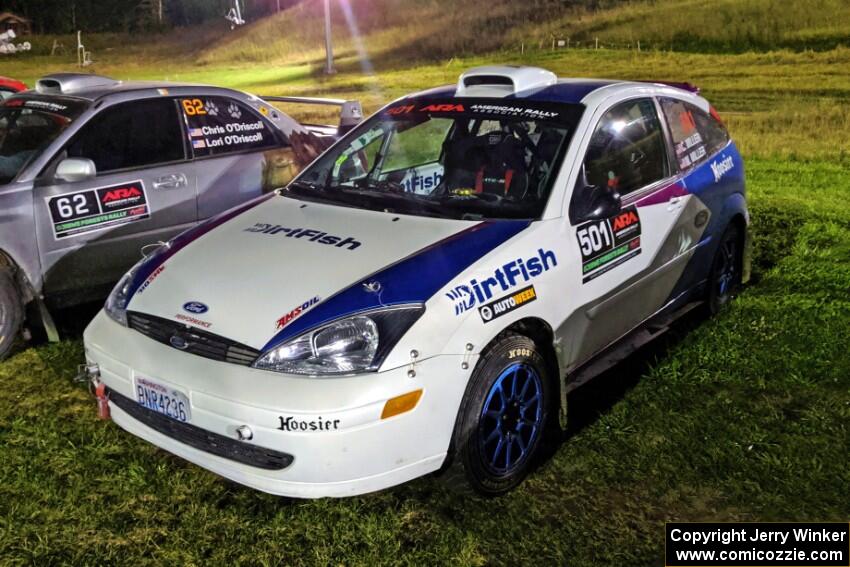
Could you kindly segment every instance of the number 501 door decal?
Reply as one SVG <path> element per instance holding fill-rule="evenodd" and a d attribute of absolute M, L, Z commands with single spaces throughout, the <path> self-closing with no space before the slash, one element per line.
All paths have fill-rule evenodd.
<path fill-rule="evenodd" d="M 139 180 L 122 184 L 91 189 L 47 198 L 54 234 L 57 239 L 95 231 L 148 218 L 150 211 L 143 182 Z"/>
<path fill-rule="evenodd" d="M 585 283 L 605 273 L 639 254 L 641 229 L 637 207 L 631 206 L 610 218 L 585 222 L 577 227 L 576 234 L 582 257 L 582 282 Z"/>

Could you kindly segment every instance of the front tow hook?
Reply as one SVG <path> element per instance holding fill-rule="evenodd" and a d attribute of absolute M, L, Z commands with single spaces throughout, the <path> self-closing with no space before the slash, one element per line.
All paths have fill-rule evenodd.
<path fill-rule="evenodd" d="M 97 362 L 78 365 L 78 373 L 74 380 L 77 382 L 85 382 L 89 384 L 89 390 L 93 393 L 97 400 L 98 414 L 99 419 L 106 420 L 110 420 L 110 413 L 108 401 L 109 397 L 105 384 L 100 380 L 101 374 Z"/>

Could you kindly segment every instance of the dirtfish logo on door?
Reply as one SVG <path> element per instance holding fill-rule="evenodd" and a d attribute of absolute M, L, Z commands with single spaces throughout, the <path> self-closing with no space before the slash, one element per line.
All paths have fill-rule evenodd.
<path fill-rule="evenodd" d="M 715 178 L 715 182 L 719 182 L 723 176 L 734 168 L 734 161 L 732 156 L 730 156 L 718 162 L 712 162 L 710 166 Z"/>
<path fill-rule="evenodd" d="M 496 269 L 491 276 L 484 278 L 474 278 L 466 284 L 458 285 L 446 293 L 447 297 L 453 301 L 456 315 L 463 313 L 478 304 L 482 304 L 491 299 L 495 292 L 507 291 L 522 283 L 528 282 L 557 265 L 556 254 L 550 250 L 538 249 L 537 255 L 525 259 L 521 258 L 511 261 Z"/>

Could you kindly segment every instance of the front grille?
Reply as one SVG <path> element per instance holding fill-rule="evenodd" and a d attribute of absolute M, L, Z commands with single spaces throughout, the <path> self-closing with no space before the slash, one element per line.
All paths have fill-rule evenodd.
<path fill-rule="evenodd" d="M 146 408 L 128 398 L 109 390 L 109 400 L 127 414 L 148 427 L 181 443 L 202 451 L 243 464 L 266 470 L 281 470 L 289 467 L 295 458 L 291 455 L 245 443 L 217 434 L 187 423 L 180 422 Z"/>
<path fill-rule="evenodd" d="M 162 318 L 135 312 L 128 312 L 128 326 L 152 339 L 176 349 L 214 360 L 227 362 L 245 366 L 249 366 L 258 358 L 261 353 L 253 348 L 207 332 Z M 175 343 L 186 346 L 178 349 Z"/>

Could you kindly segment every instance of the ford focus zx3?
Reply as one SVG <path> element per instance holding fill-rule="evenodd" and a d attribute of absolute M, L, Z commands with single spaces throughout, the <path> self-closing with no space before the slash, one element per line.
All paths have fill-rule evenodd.
<path fill-rule="evenodd" d="M 462 74 L 457 84 L 408 96 L 391 103 L 340 140 L 284 188 L 218 216 L 158 247 L 123 277 L 85 333 L 86 372 L 95 383 L 102 410 L 127 431 L 229 479 L 270 493 L 298 497 L 343 496 L 379 490 L 449 466 L 458 466 L 476 491 L 494 495 L 515 487 L 534 465 L 549 434 L 565 424 L 567 393 L 660 332 L 678 316 L 698 305 L 713 313 L 723 306 L 745 278 L 747 213 L 742 160 L 715 111 L 690 85 L 563 79 L 536 67 L 481 67 Z"/>

